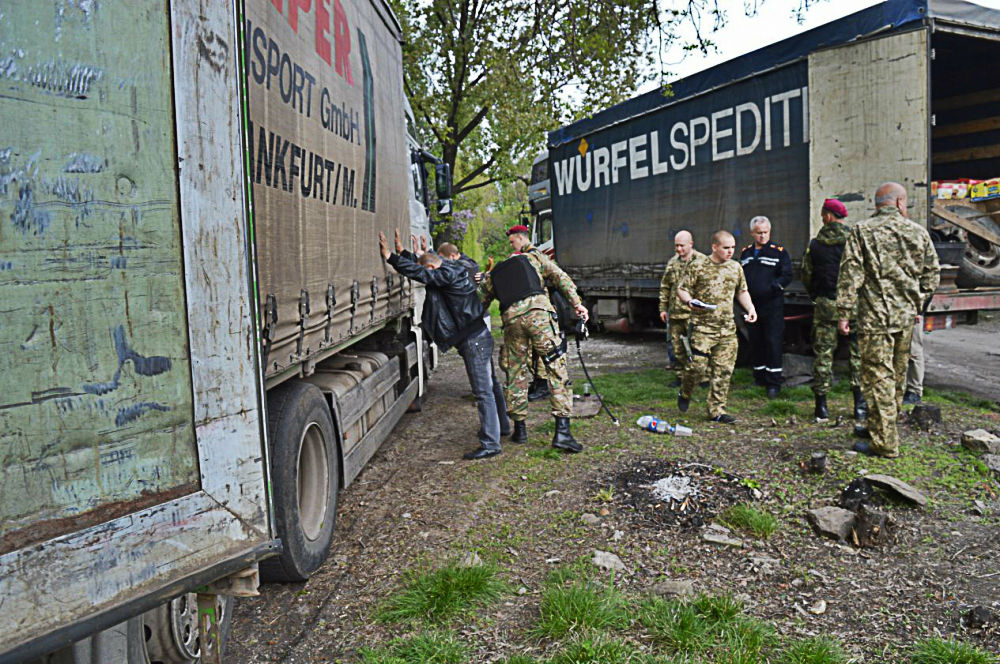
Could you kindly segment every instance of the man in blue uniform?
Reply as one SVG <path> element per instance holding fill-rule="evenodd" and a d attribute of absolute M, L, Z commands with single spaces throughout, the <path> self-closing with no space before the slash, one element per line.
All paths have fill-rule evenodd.
<path fill-rule="evenodd" d="M 757 322 L 748 326 L 751 361 L 755 382 L 759 385 L 766 386 L 769 399 L 778 397 L 782 381 L 782 350 L 784 331 L 784 319 L 783 302 L 784 290 L 792 280 L 792 269 L 790 256 L 783 247 L 770 241 L 771 225 L 766 216 L 755 216 L 750 222 L 750 231 L 755 241 L 743 249 L 739 260 L 744 272 L 750 296 L 757 310 Z"/>

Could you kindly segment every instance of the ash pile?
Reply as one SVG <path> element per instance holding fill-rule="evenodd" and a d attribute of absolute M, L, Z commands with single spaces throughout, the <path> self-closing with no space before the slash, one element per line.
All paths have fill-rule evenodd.
<path fill-rule="evenodd" d="M 657 459 L 641 459 L 632 462 L 611 480 L 616 486 L 616 496 L 622 503 L 622 513 L 631 515 L 632 520 L 648 526 L 674 528 L 684 530 L 701 528 L 721 511 L 734 504 L 758 499 L 760 495 L 751 482 L 708 464 Z"/>

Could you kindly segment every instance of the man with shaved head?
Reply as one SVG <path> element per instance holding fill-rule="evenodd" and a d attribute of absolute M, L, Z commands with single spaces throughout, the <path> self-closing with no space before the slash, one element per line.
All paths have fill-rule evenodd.
<path fill-rule="evenodd" d="M 931 239 L 925 227 L 910 220 L 907 211 L 907 193 L 903 185 L 889 181 L 878 188 L 875 195 L 876 215 L 856 225 L 848 238 L 841 261 L 837 289 L 838 328 L 844 336 L 851 331 L 850 319 L 856 306 L 862 390 L 869 401 L 868 430 L 871 442 L 858 441 L 853 448 L 859 453 L 894 458 L 899 456 L 899 436 L 895 422 L 902 406 L 903 391 L 915 317 L 924 310 L 939 283 L 939 262 Z"/>
<path fill-rule="evenodd" d="M 660 315 L 661 320 L 668 325 L 668 339 L 672 345 L 678 371 L 682 374 L 689 362 L 681 337 L 687 337 L 690 309 L 678 298 L 677 287 L 688 267 L 695 261 L 704 258 L 704 254 L 693 248 L 693 237 L 689 231 L 681 230 L 674 236 L 675 255 L 668 261 L 662 278 L 659 297 Z"/>
<path fill-rule="evenodd" d="M 684 372 L 677 403 L 681 413 L 688 410 L 693 389 L 705 376 L 709 376 L 709 392 L 707 398 L 708 417 L 713 421 L 728 424 L 737 421 L 726 410 L 729 387 L 738 349 L 733 302 L 735 298 L 747 313 L 744 317 L 749 324 L 757 321 L 757 313 L 748 291 L 746 280 L 741 265 L 732 260 L 735 249 L 735 237 L 727 231 L 721 230 L 712 235 L 712 254 L 707 258 L 695 261 L 685 273 L 678 287 L 678 297 L 693 313 L 690 330 L 691 364 Z"/>

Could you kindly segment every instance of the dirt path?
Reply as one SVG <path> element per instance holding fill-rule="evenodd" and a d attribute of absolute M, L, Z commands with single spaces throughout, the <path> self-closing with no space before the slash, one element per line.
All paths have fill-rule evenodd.
<path fill-rule="evenodd" d="M 938 330 L 924 337 L 925 364 L 925 387 L 959 389 L 991 401 L 1000 402 L 1000 319 L 996 319 L 994 314 L 994 320 L 986 320 L 986 315 L 982 315 L 982 323 L 970 326 L 961 326 L 948 330 Z"/>
<path fill-rule="evenodd" d="M 662 336 L 641 338 L 598 337 L 585 343 L 583 355 L 594 375 L 646 370 L 649 386 L 615 408 L 624 425 L 616 429 L 603 417 L 573 425 L 586 447 L 583 455 L 545 457 L 552 423 L 545 404 L 533 404 L 527 446 L 506 445 L 504 455 L 481 463 L 462 462 L 461 454 L 474 445 L 475 413 L 460 358 L 448 352 L 432 379 L 424 412 L 407 415 L 356 481 L 340 495 L 336 542 L 326 563 L 307 584 L 263 586 L 261 598 L 238 602 L 226 660 L 240 664 L 358 662 L 358 648 L 384 642 L 400 634 L 399 627 L 372 622 L 376 608 L 403 583 L 407 571 L 435 566 L 474 550 L 498 564 L 519 595 L 505 600 L 473 624 L 452 626 L 460 640 L 476 646 L 475 662 L 498 662 L 511 653 L 558 647 L 531 640 L 527 632 L 537 617 L 540 588 L 548 571 L 599 548 L 619 553 L 630 569 L 615 583 L 639 594 L 661 579 L 688 579 L 701 592 L 731 592 L 743 597 L 755 617 L 774 622 L 784 635 L 834 634 L 865 663 L 903 661 L 885 643 L 908 643 L 932 630 L 953 635 L 960 613 L 976 603 L 1000 608 L 995 576 L 1000 566 L 1000 553 L 992 543 L 1000 513 L 996 482 L 959 474 L 963 461 L 956 450 L 958 432 L 973 425 L 1000 430 L 1000 414 L 945 405 L 946 424 L 929 433 L 906 431 L 906 461 L 871 472 L 907 471 L 920 478 L 944 473 L 947 485 L 923 484 L 936 506 L 928 511 L 893 508 L 898 542 L 886 551 L 858 551 L 816 536 L 802 518 L 807 508 L 831 504 L 846 480 L 874 466 L 843 452 L 851 444 L 850 429 L 807 422 L 812 396 L 802 387 L 776 425 L 766 410 L 770 405 L 750 384 L 735 385 L 731 402 L 741 421 L 735 428 L 711 426 L 695 409 L 683 421 L 695 429 L 695 436 L 683 439 L 644 433 L 631 426 L 638 414 L 655 411 L 676 418 L 664 363 Z M 634 505 L 618 490 L 604 508 L 595 502 L 595 490 L 614 485 L 638 463 L 665 460 L 702 462 L 752 480 L 763 489 L 762 505 L 781 519 L 781 533 L 770 540 L 747 540 L 741 549 L 705 544 L 698 530 L 680 531 L 636 519 Z M 979 372 L 997 331 L 984 325 L 932 344 L 927 384 L 938 385 L 946 348 L 979 347 L 981 354 L 961 353 L 954 377 L 972 369 L 978 378 L 961 382 L 983 396 L 996 388 L 986 371 Z M 798 464 L 817 448 L 831 450 L 831 472 L 822 477 L 802 475 Z M 822 617 L 806 612 L 820 598 L 831 607 Z M 973 496 L 987 501 L 983 515 L 968 511 Z M 600 513 L 598 526 L 580 524 L 587 512 Z M 968 636 L 978 644 L 996 643 L 994 634 Z M 581 379 L 575 346 L 570 371 Z M 846 413 L 848 396 L 840 396 L 835 406 Z"/>

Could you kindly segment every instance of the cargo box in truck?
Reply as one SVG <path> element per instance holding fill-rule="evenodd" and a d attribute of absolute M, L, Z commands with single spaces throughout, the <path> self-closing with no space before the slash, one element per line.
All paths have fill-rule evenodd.
<path fill-rule="evenodd" d="M 936 297 L 932 310 L 967 311 L 1000 304 L 994 290 L 969 296 L 953 289 L 1000 285 L 1000 230 L 995 216 L 981 204 L 957 212 L 960 226 L 933 213 L 973 201 L 939 201 L 931 182 L 961 179 L 987 180 L 1000 175 L 1000 99 L 996 82 L 975 64 L 1000 58 L 1000 12 L 957 0 L 890 0 L 675 82 L 668 91 L 655 90 L 548 134 L 549 165 L 556 258 L 578 284 L 596 318 L 619 330 L 646 326 L 657 320 L 659 282 L 677 231 L 691 230 L 698 249 L 708 252 L 712 232 L 725 228 L 737 237 L 738 249 L 751 242 L 748 221 L 761 214 L 772 221 L 772 236 L 797 262 L 820 225 L 819 211 L 824 198 L 837 197 L 847 206 L 850 221 L 866 218 L 873 212 L 873 192 L 884 180 L 900 181 L 909 191 L 911 217 L 929 225 L 937 242 L 960 244 L 949 284 L 953 292 Z M 809 306 L 803 288 L 789 288 L 790 303 Z"/>
<path fill-rule="evenodd" d="M 423 290 L 387 269 L 378 252 L 377 233 L 428 234 L 427 154 L 406 134 L 399 25 L 385 2 L 362 0 L 207 2 L 168 0 L 141 3 L 2 3 L 0 14 L 0 283 L 3 390 L 0 419 L 0 661 L 175 663 L 216 660 L 225 635 L 233 595 L 254 594 L 261 578 L 304 581 L 322 564 L 334 539 L 337 493 L 355 478 L 421 391 L 433 358 L 418 326 Z"/>

